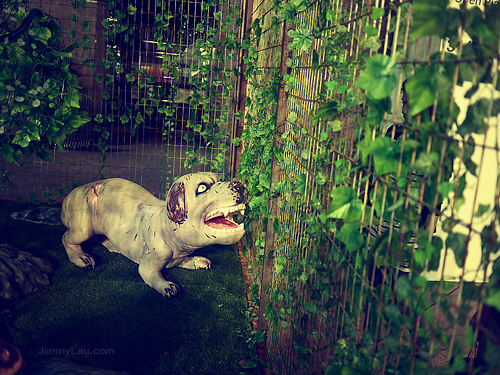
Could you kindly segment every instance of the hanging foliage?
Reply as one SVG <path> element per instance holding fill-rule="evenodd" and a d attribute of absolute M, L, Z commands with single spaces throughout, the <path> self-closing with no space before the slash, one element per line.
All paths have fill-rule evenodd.
<path fill-rule="evenodd" d="M 80 108 L 81 94 L 76 75 L 71 72 L 69 62 L 76 44 L 65 46 L 61 45 L 62 37 L 58 21 L 48 15 L 36 10 L 29 13 L 25 3 L 1 1 L 0 6 L 0 107 L 0 152 L 5 159 L 16 164 L 20 164 L 22 155 L 34 155 L 39 159 L 50 161 L 50 155 L 47 150 L 49 146 L 56 146 L 59 151 L 63 151 L 63 145 L 67 134 L 71 134 L 90 120 L 87 113 Z"/>

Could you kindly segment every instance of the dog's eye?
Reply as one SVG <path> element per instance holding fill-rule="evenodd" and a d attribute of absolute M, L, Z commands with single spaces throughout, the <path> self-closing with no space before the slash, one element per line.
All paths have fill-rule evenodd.
<path fill-rule="evenodd" d="M 202 183 L 200 183 L 197 188 L 196 193 L 196 195 L 198 195 L 203 193 L 207 191 L 209 187 L 208 184 Z"/>

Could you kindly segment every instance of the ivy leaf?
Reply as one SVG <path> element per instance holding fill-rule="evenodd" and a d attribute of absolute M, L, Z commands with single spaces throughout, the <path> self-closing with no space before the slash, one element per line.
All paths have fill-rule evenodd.
<path fill-rule="evenodd" d="M 454 191 L 454 184 L 446 181 L 442 181 L 438 187 L 438 191 L 441 195 L 443 199 L 447 197 L 450 193 Z"/>
<path fill-rule="evenodd" d="M 433 35 L 444 36 L 446 28 L 446 23 L 444 19 L 447 13 L 448 0 L 415 0 L 413 3 L 413 17 L 412 34 L 416 36 Z"/>
<path fill-rule="evenodd" d="M 303 173 L 302 173 L 298 175 L 296 179 L 296 185 L 294 191 L 295 192 L 303 195 L 304 193 L 305 195 L 306 183 L 306 175 Z"/>
<path fill-rule="evenodd" d="M 384 8 L 380 8 L 373 6 L 371 8 L 371 12 L 370 17 L 372 20 L 376 20 L 380 18 L 385 14 L 385 10 Z"/>
<path fill-rule="evenodd" d="M 340 94 L 344 93 L 345 92 L 349 89 L 349 86 L 341 84 L 339 85 L 338 85 L 337 89 L 337 93 Z"/>
<path fill-rule="evenodd" d="M 310 301 L 306 301 L 304 304 L 304 308 L 306 311 L 310 311 L 311 313 L 316 314 L 318 309 L 317 308 L 316 304 Z"/>
<path fill-rule="evenodd" d="M 79 102 L 80 98 L 80 96 L 77 91 L 70 91 L 64 98 L 64 103 L 69 107 L 73 107 L 80 108 Z"/>
<path fill-rule="evenodd" d="M 492 117 L 496 117 L 500 112 L 500 99 L 494 99 L 492 102 L 492 108 L 491 115 Z"/>
<path fill-rule="evenodd" d="M 466 371 L 467 367 L 467 363 L 465 359 L 461 354 L 457 354 L 454 358 L 450 370 L 453 373 L 461 373 Z"/>
<path fill-rule="evenodd" d="M 52 35 L 51 31 L 48 28 L 44 27 L 40 29 L 35 37 L 36 39 L 41 41 L 42 43 L 47 44 L 48 38 L 49 40 Z"/>
<path fill-rule="evenodd" d="M 485 299 L 485 304 L 491 306 L 500 311 L 500 290 L 496 289 L 498 290 L 493 291 L 493 293 Z"/>
<path fill-rule="evenodd" d="M 261 173 L 263 174 L 259 174 L 259 183 L 258 188 L 260 191 L 264 191 L 264 189 L 270 189 L 271 182 L 270 181 L 270 176 L 267 174 Z"/>
<path fill-rule="evenodd" d="M 466 345 L 470 350 L 476 341 L 476 336 L 474 333 L 474 329 L 472 325 L 468 325 L 466 329 L 465 336 L 465 341 Z"/>
<path fill-rule="evenodd" d="M 97 123 L 102 123 L 104 120 L 103 116 L 101 115 L 103 114 L 97 114 L 94 119 Z"/>
<path fill-rule="evenodd" d="M 371 50 L 376 51 L 381 47 L 381 42 L 378 36 L 375 35 L 368 38 L 367 38 L 363 46 Z"/>
<path fill-rule="evenodd" d="M 439 156 L 436 152 L 432 152 L 428 154 L 425 152 L 421 152 L 419 156 L 414 165 L 415 169 L 422 171 L 424 175 L 429 175 L 434 174 L 438 170 L 439 164 Z"/>
<path fill-rule="evenodd" d="M 332 212 L 338 209 L 350 201 L 356 198 L 356 194 L 352 188 L 347 186 L 340 186 L 332 190 L 330 196 L 332 200 L 329 207 L 329 212 Z"/>
<path fill-rule="evenodd" d="M 315 181 L 317 184 L 322 186 L 323 185 L 328 181 L 328 175 L 325 173 L 321 171 L 317 172 Z"/>
<path fill-rule="evenodd" d="M 324 104 L 319 108 L 318 109 L 312 117 L 312 121 L 319 119 L 328 119 L 332 117 L 338 113 L 338 103 L 335 101 L 331 101 Z"/>
<path fill-rule="evenodd" d="M 293 111 L 288 114 L 288 118 L 287 120 L 292 123 L 297 121 L 298 117 L 296 112 Z"/>
<path fill-rule="evenodd" d="M 14 156 L 14 149 L 10 144 L 4 143 L 3 143 L 0 149 L 0 152 L 5 159 L 17 165 L 20 165 Z"/>
<path fill-rule="evenodd" d="M 495 254 L 500 250 L 500 245 L 494 222 L 491 223 L 491 224 L 484 227 L 481 233 L 481 243 L 483 251 L 483 256 L 488 256 L 485 254 Z M 483 259 L 483 263 L 484 261 L 487 259 Z"/>
<path fill-rule="evenodd" d="M 333 121 L 328 121 L 328 126 L 331 132 L 337 132 L 341 131 L 342 127 L 342 122 L 340 119 L 336 119 Z"/>
<path fill-rule="evenodd" d="M 347 222 L 352 222 L 359 219 L 362 213 L 362 202 L 356 198 L 356 192 L 350 187 L 344 186 L 340 186 L 332 190 L 331 195 L 332 200 L 331 201 L 327 213 L 327 218 L 343 219 Z"/>
<path fill-rule="evenodd" d="M 366 94 L 367 103 L 369 107 L 369 111 L 366 117 L 366 121 L 371 125 L 380 125 L 384 118 L 384 114 L 387 112 L 389 115 L 391 112 L 392 102 L 390 98 L 391 97 L 387 97 L 379 100 L 373 98 L 372 94 Z"/>
<path fill-rule="evenodd" d="M 399 307 L 393 304 L 389 304 L 385 309 L 385 313 L 390 322 L 391 321 L 392 321 L 397 323 L 400 319 L 401 315 L 401 311 L 400 311 Z"/>
<path fill-rule="evenodd" d="M 401 302 L 410 296 L 411 290 L 411 285 L 407 277 L 406 276 L 402 276 L 397 279 L 396 288 L 396 294 L 399 302 L 400 301 Z"/>
<path fill-rule="evenodd" d="M 334 91 L 336 89 L 337 85 L 337 81 L 328 81 L 324 82 L 324 86 L 325 85 L 327 90 L 332 91 Z"/>
<path fill-rule="evenodd" d="M 416 71 L 416 73 L 406 81 L 405 88 L 408 95 L 410 108 L 409 112 L 411 116 L 416 115 L 434 104 L 437 86 L 436 73 L 436 66 L 432 65 L 427 67 L 422 67 Z"/>
<path fill-rule="evenodd" d="M 345 223 L 337 234 L 336 238 L 340 240 L 342 243 L 346 245 L 346 250 L 349 252 L 353 252 L 361 248 L 365 240 L 363 234 L 359 233 L 360 225 L 359 221 L 355 221 L 354 223 Z"/>
<path fill-rule="evenodd" d="M 397 77 L 395 73 L 395 69 L 396 65 L 394 60 L 386 55 L 378 54 L 371 57 L 368 61 L 365 69 L 356 82 L 356 86 L 367 91 L 372 95 L 374 99 L 382 99 L 390 95 L 390 94 L 397 84 Z"/>
<path fill-rule="evenodd" d="M 28 147 L 31 141 L 40 141 L 39 129 L 41 125 L 40 120 L 34 120 L 24 126 L 16 132 L 16 135 L 12 141 L 13 144 L 17 144 L 24 148 Z"/>
<path fill-rule="evenodd" d="M 358 198 L 348 203 L 336 210 L 327 215 L 328 218 L 342 219 L 346 222 L 352 222 L 360 219 L 362 214 L 362 203 Z"/>
<path fill-rule="evenodd" d="M 313 50 L 312 61 L 312 67 L 314 71 L 317 71 L 319 69 L 320 65 L 319 60 L 319 56 L 316 50 Z"/>
<path fill-rule="evenodd" d="M 294 31 L 293 36 L 293 40 L 291 44 L 292 49 L 293 48 L 299 48 L 303 50 L 303 51 L 307 51 L 311 48 L 312 44 L 312 36 L 308 34 L 310 33 L 308 29 L 298 29 Z"/>
<path fill-rule="evenodd" d="M 450 248 L 454 251 L 455 255 L 455 259 L 458 266 L 462 268 L 466 249 L 467 235 L 460 233 L 454 232 L 449 234 L 445 242 L 446 247 Z"/>
<path fill-rule="evenodd" d="M 465 119 L 458 129 L 458 133 L 463 136 L 473 133 L 479 134 L 483 134 L 487 126 L 486 119 L 488 114 L 489 104 L 490 103 L 488 99 L 482 99 L 469 106 L 467 110 L 467 114 Z"/>
<path fill-rule="evenodd" d="M 424 244 L 424 248 L 426 259 L 429 260 L 427 267 L 428 271 L 434 271 L 438 270 L 440 261 L 441 254 L 441 250 L 443 247 L 443 242 L 441 238 L 437 236 L 433 236 L 431 242 L 425 241 Z"/>
<path fill-rule="evenodd" d="M 73 115 L 69 121 L 69 123 L 68 124 L 75 129 L 90 121 L 90 118 L 87 116 L 82 116 L 78 114 L 79 115 Z"/>
<path fill-rule="evenodd" d="M 127 10 L 130 15 L 134 15 L 137 10 L 137 8 L 136 8 L 130 4 L 129 3 Z"/>
<path fill-rule="evenodd" d="M 280 226 L 279 219 L 277 218 L 273 220 L 273 229 L 276 234 L 280 235 Z"/>
<path fill-rule="evenodd" d="M 475 212 L 474 217 L 480 217 L 489 210 L 490 206 L 489 204 L 485 205 L 483 204 L 479 204 L 476 213 Z"/>
<path fill-rule="evenodd" d="M 367 38 L 374 36 L 376 36 L 378 33 L 378 29 L 374 26 L 370 24 L 366 26 L 365 25 L 364 32 Z"/>
<path fill-rule="evenodd" d="M 370 143 L 370 152 L 373 156 L 375 171 L 377 174 L 382 175 L 392 173 L 396 173 L 398 169 L 399 161 L 399 153 L 400 149 L 396 147 L 396 143 L 391 138 L 385 137 L 378 137 Z"/>

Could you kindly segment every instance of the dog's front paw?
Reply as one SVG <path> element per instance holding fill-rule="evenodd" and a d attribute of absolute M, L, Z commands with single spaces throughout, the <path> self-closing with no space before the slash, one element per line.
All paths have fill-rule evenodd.
<path fill-rule="evenodd" d="M 207 269 L 211 268 L 211 263 L 213 262 L 207 258 L 198 256 L 194 256 L 196 257 L 193 257 L 193 261 L 194 269 Z"/>
<path fill-rule="evenodd" d="M 166 297 L 175 297 L 180 295 L 180 290 L 178 286 L 175 283 L 166 281 L 166 283 L 162 290 L 161 294 Z"/>

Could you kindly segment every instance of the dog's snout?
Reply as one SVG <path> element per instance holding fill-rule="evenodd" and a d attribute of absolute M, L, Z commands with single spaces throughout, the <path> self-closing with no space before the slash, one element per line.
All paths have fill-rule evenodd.
<path fill-rule="evenodd" d="M 236 194 L 236 204 L 246 203 L 248 199 L 248 191 L 245 186 L 241 183 L 236 181 L 231 181 L 228 186 L 231 191 Z"/>

